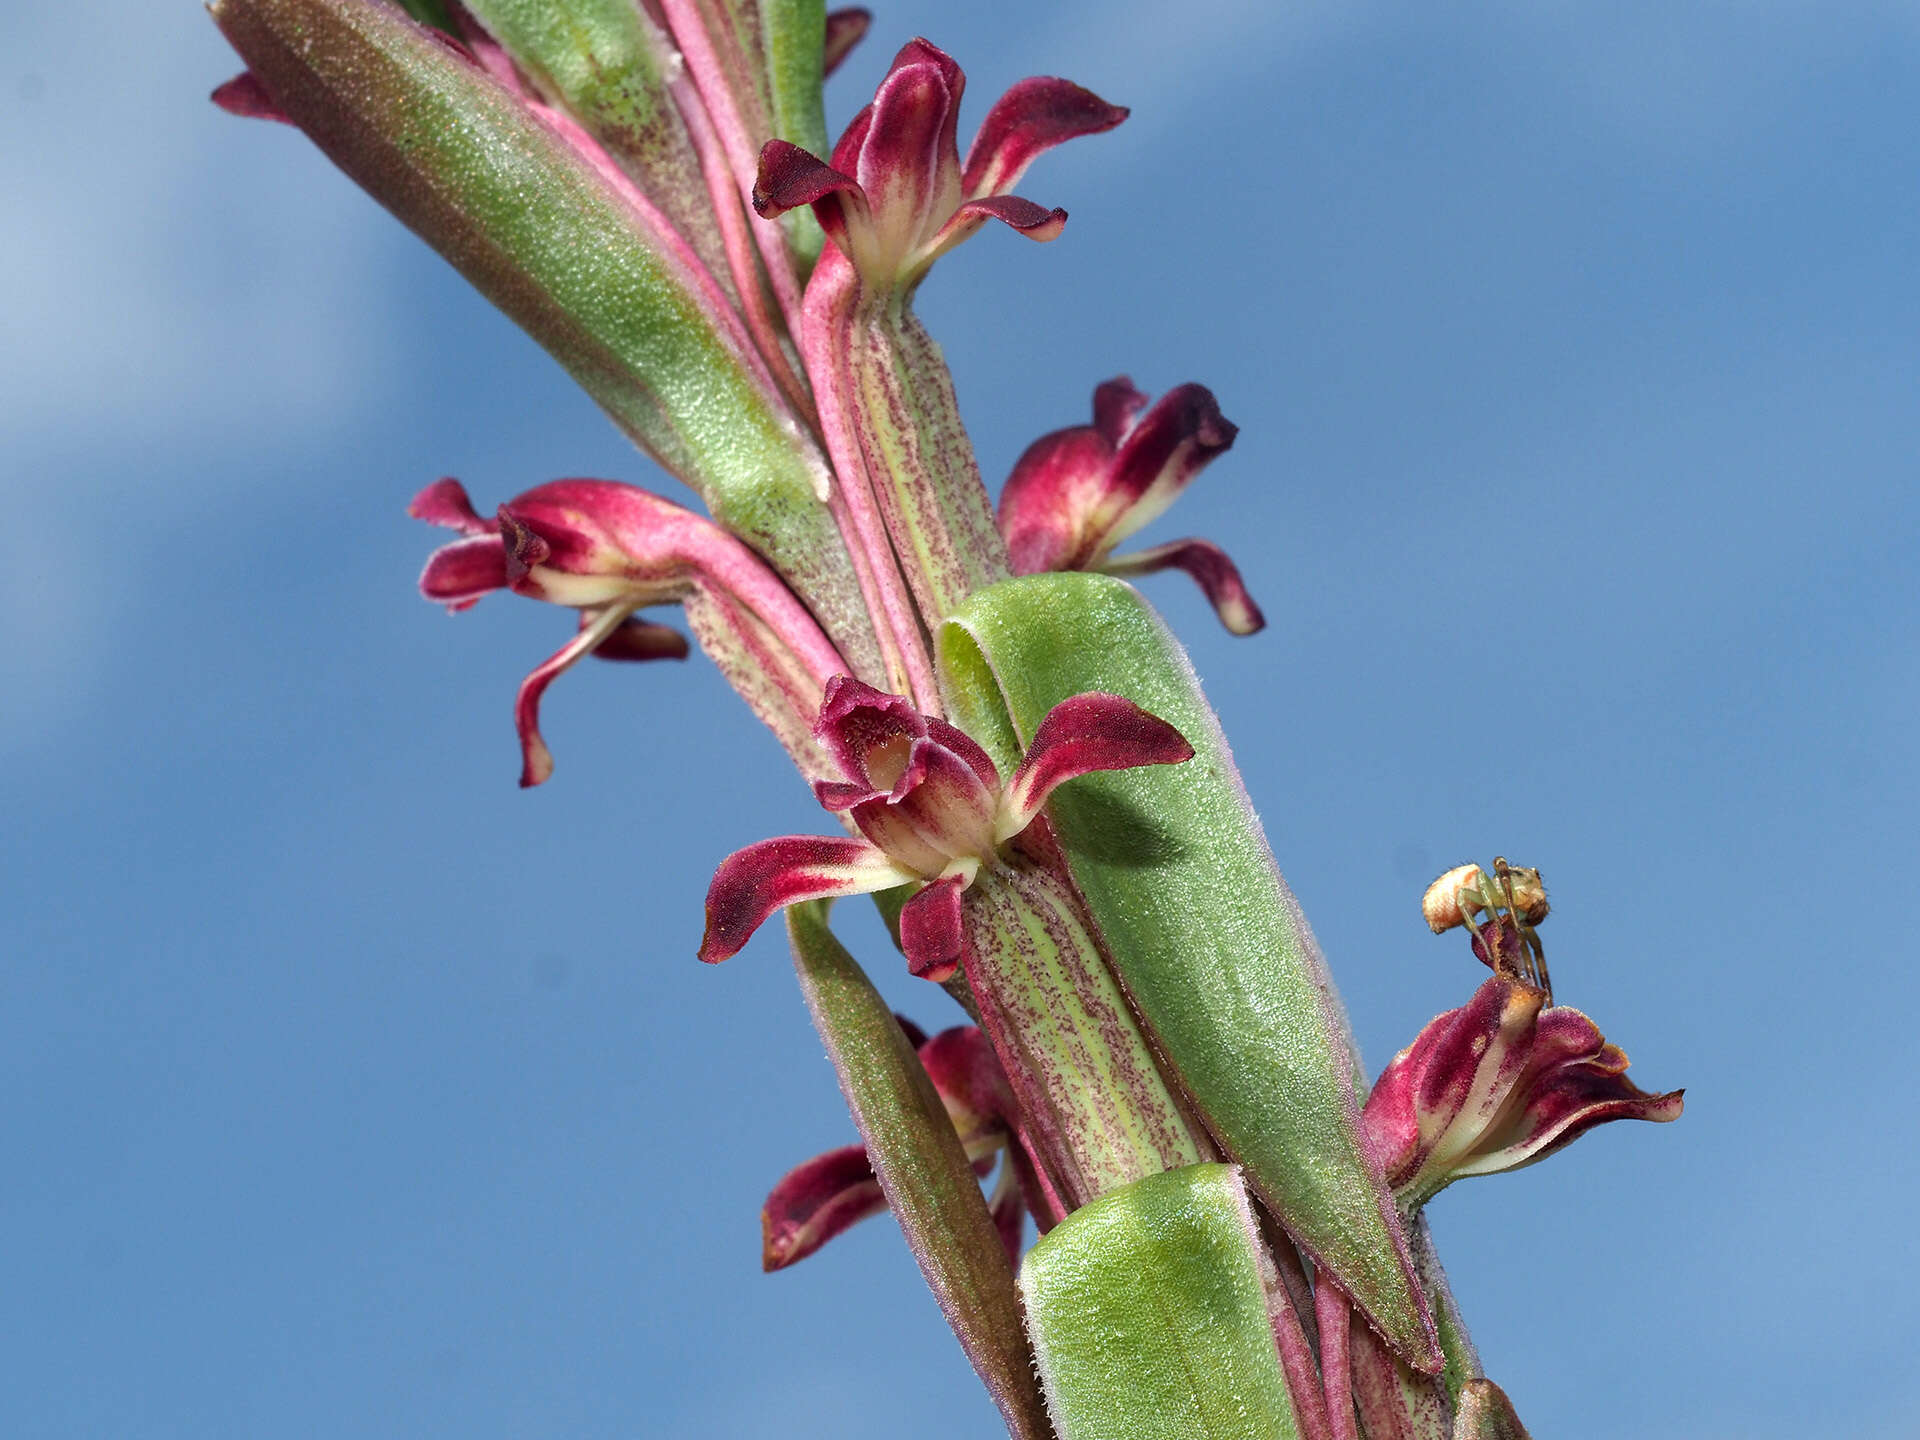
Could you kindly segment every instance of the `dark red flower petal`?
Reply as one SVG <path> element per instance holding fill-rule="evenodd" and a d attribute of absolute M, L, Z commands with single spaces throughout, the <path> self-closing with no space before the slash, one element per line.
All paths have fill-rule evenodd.
<path fill-rule="evenodd" d="M 1193 749 L 1177 729 L 1122 696 L 1092 691 L 1061 702 L 1043 718 L 1017 774 L 1007 789 L 1001 829 L 1003 839 L 1018 833 L 1037 817 L 1048 795 L 1063 782 L 1090 772 L 1119 770 L 1148 765 L 1180 763 L 1192 758 Z"/>
<path fill-rule="evenodd" d="M 1015 84 L 993 105 L 971 144 L 963 172 L 965 193 L 971 197 L 1000 194 L 1010 189 L 1038 156 L 1067 140 L 1112 129 L 1128 117 L 1128 109 L 1111 105 L 1078 85 L 1053 77 L 1033 77 Z"/>
<path fill-rule="evenodd" d="M 906 903 L 900 914 L 901 946 L 913 975 L 939 983 L 951 978 L 961 964 L 965 945 L 961 911 L 961 895 L 966 883 L 963 877 L 955 876 L 929 883 Z"/>
<path fill-rule="evenodd" d="M 896 867 L 886 856 L 865 841 L 848 837 L 791 837 L 764 840 L 734 853 L 722 862 L 711 882 L 706 901 L 707 924 L 699 952 L 700 960 L 713 964 L 736 955 L 765 920 L 777 910 L 799 901 L 872 892 L 906 883 L 917 877 Z"/>
<path fill-rule="evenodd" d="M 1248 591 L 1235 563 L 1217 546 L 1202 539 L 1183 539 L 1129 554 L 1109 557 L 1098 567 L 1108 574 L 1127 577 L 1172 569 L 1182 570 L 1197 582 L 1224 625 L 1231 633 L 1244 636 L 1256 633 L 1266 625 L 1264 615 Z"/>
<path fill-rule="evenodd" d="M 851 1144 L 825 1153 L 796 1167 L 778 1182 L 763 1204 L 763 1271 L 771 1272 L 799 1262 L 859 1221 L 887 1210 L 887 1204 L 864 1147 Z"/>

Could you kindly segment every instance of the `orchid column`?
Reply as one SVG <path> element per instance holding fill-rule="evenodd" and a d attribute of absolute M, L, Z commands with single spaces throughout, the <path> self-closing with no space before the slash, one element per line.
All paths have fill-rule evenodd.
<path fill-rule="evenodd" d="M 1451 1179 L 1533 1161 L 1604 1118 L 1672 1119 L 1679 1097 L 1641 1095 L 1585 1016 L 1546 1008 L 1542 888 L 1518 898 L 1505 864 L 1444 896 L 1495 975 L 1467 1007 L 1435 1021 L 1365 1100 L 1347 1022 L 1312 933 L 1274 863 L 1217 723 L 1178 644 L 1128 579 L 1183 569 L 1237 635 L 1266 623 L 1232 560 L 1200 538 L 1119 550 L 1235 439 L 1212 393 L 1187 383 L 1152 401 L 1122 376 L 1094 389 L 1092 421 L 1044 435 L 1021 457 L 994 510 L 961 420 L 951 375 L 911 303 L 937 258 L 995 220 L 1042 242 L 1060 236 L 1067 215 L 1010 193 L 1046 149 L 1118 126 L 1127 112 L 1062 79 L 1024 80 L 991 106 L 963 160 L 956 137 L 965 77 L 950 56 L 913 39 L 829 152 L 821 81 L 869 25 L 866 13 L 786 0 L 214 0 L 214 17 L 249 67 L 214 96 L 230 111 L 293 123 L 550 351 L 650 458 L 701 496 L 707 516 L 610 479 L 551 480 L 483 514 L 452 478 L 419 491 L 411 513 L 458 534 L 427 561 L 422 592 L 457 611 L 502 590 L 576 612 L 576 628 L 524 682 L 514 708 L 524 786 L 555 773 L 539 714 L 549 684 L 576 661 L 683 659 L 688 639 L 641 611 L 678 605 L 698 643 L 787 752 L 838 833 L 751 842 L 717 866 L 699 958 L 720 963 L 783 910 L 803 990 L 864 1142 L 805 1163 L 773 1189 L 763 1219 L 767 1268 L 796 1263 L 860 1218 L 891 1208 L 964 1348 L 1016 1436 L 1492 1436 L 1524 1433 L 1473 1354 L 1418 1212 Z M 945 988 L 970 1020 L 931 1037 L 893 1016 L 826 923 L 833 898 L 874 894 L 912 974 Z M 1045 1237 L 1022 1258 L 1028 1214 Z"/>

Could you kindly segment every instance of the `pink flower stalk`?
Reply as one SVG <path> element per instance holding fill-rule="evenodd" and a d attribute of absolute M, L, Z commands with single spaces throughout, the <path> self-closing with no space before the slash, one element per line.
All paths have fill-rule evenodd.
<path fill-rule="evenodd" d="M 870 105 L 857 114 L 834 149 L 830 164 L 783 140 L 770 140 L 762 150 L 753 204 L 768 219 L 809 204 L 822 226 L 871 290 L 911 289 L 937 258 L 975 233 L 989 218 L 999 219 L 1033 240 L 1056 239 L 1068 217 L 1063 209 L 1048 209 L 1008 192 L 1036 157 L 1067 139 L 1111 129 L 1129 113 L 1064 80 L 1036 76 L 1014 86 L 991 108 L 963 163 L 957 147 L 957 115 L 966 79 L 956 61 L 923 39 L 915 39 L 900 50 Z"/>
<path fill-rule="evenodd" d="M 920 885 L 899 916 L 901 942 L 913 974 L 940 982 L 953 976 L 963 952 L 962 896 L 982 868 L 1000 863 L 1002 848 L 1036 821 L 1049 794 L 1063 782 L 1088 772 L 1184 762 L 1194 751 L 1176 729 L 1117 694 L 1088 693 L 1061 702 L 1043 719 L 1017 772 L 1005 783 L 987 752 L 958 728 L 852 678 L 838 675 L 828 685 L 814 733 L 847 778 L 813 782 L 821 806 L 846 817 L 864 838 L 786 837 L 759 842 L 727 857 L 714 877 L 707 896 L 707 930 L 698 954 L 710 964 L 732 957 L 773 912 L 795 902 Z"/>
<path fill-rule="evenodd" d="M 1397 1200 L 1408 1212 L 1419 1208 L 1453 1180 L 1520 1168 L 1545 1158 L 1600 1123 L 1625 1118 L 1666 1123 L 1680 1116 L 1684 1091 L 1649 1095 L 1625 1077 L 1629 1059 L 1580 1011 L 1565 1007 L 1544 1009 L 1545 992 L 1523 981 L 1498 974 L 1481 985 L 1467 1005 L 1440 1015 L 1388 1064 L 1375 1083 L 1363 1111 L 1367 1129 Z"/>
<path fill-rule="evenodd" d="M 901 1020 L 977 1174 L 985 1177 L 1003 1151 L 1007 1155 L 988 1206 L 1010 1259 L 1017 1261 L 1026 1208 L 1022 1173 L 1031 1171 L 1031 1163 L 1014 1131 L 1014 1101 L 989 1041 L 976 1026 L 953 1027 L 929 1039 L 908 1022 Z M 889 1208 L 864 1145 L 850 1145 L 831 1150 L 794 1168 L 774 1186 L 762 1210 L 763 1268 L 769 1272 L 797 1263 L 855 1224 Z"/>
<path fill-rule="evenodd" d="M 1264 628 L 1265 618 L 1249 594 L 1235 565 L 1216 545 L 1201 539 L 1181 539 L 1127 555 L 1113 555 L 1114 547 L 1161 515 L 1209 462 L 1232 446 L 1238 429 L 1222 416 L 1212 392 L 1197 384 L 1178 385 L 1148 409 L 1148 397 L 1123 376 L 1101 384 L 1094 393 L 1092 424 L 1054 431 L 1031 444 L 1016 463 L 999 501 L 999 522 L 1015 574 L 1062 570 L 1095 570 L 1119 576 L 1134 576 L 1169 569 L 1185 570 L 1198 583 L 1229 631 L 1245 636 Z"/>
<path fill-rule="evenodd" d="M 808 735 L 808 722 L 829 678 L 845 665 L 807 611 L 752 551 L 709 521 L 637 487 L 601 480 L 560 480 L 535 488 L 501 506 L 492 520 L 479 516 L 459 481 L 445 478 L 417 494 L 408 513 L 463 534 L 431 555 L 419 582 L 424 596 L 460 612 L 500 588 L 579 610 L 580 632 L 523 681 L 514 710 L 523 753 L 522 786 L 538 785 L 550 776 L 554 762 L 539 730 L 539 704 L 549 683 L 589 653 L 605 659 L 683 658 L 687 641 L 666 626 L 634 618 L 634 611 L 658 604 L 681 604 L 699 640 L 811 774 L 825 771 Z"/>

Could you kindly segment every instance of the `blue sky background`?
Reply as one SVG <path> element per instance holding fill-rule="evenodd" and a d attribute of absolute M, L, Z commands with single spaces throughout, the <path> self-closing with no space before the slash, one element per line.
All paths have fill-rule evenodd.
<path fill-rule="evenodd" d="M 990 477 L 1040 432 L 1080 420 L 1097 380 L 1211 384 L 1242 437 L 1150 538 L 1197 533 L 1229 544 L 1273 625 L 1235 642 L 1176 577 L 1149 583 L 1192 651 L 1376 1066 L 1480 978 L 1462 949 L 1425 933 L 1415 903 L 1433 872 L 1499 851 L 1543 866 L 1556 902 L 1548 934 L 1558 988 L 1629 1051 L 1642 1084 L 1690 1090 L 1677 1126 L 1613 1126 L 1527 1173 L 1457 1186 L 1431 1213 L 1486 1363 L 1542 1437 L 1912 1436 L 1914 1299 L 1917 607 L 1916 336 L 1920 334 L 1920 12 L 1892 0 L 1726 5 L 1481 3 L 1438 17 L 1367 3 L 890 4 L 829 97 L 836 124 L 859 104 L 899 41 L 924 31 L 968 67 L 972 117 L 1024 73 L 1065 73 L 1136 109 L 1128 126 L 1049 156 L 1021 189 L 1074 215 L 1053 247 L 989 233 L 944 263 L 923 296 Z M 549 696 L 554 782 L 518 793 L 510 696 L 571 623 L 549 608 L 497 599 L 452 620 L 411 593 L 435 534 L 402 514 L 415 488 L 451 472 L 487 504 L 559 474 L 622 477 L 675 492 L 524 339 L 289 131 L 220 116 L 203 97 L 235 67 L 197 6 L 128 4 L 0 11 L 0 480 L 10 535 L 0 585 L 0 1413 L 17 1437 L 985 1436 L 995 1421 L 888 1221 L 873 1222 L 787 1274 L 758 1273 L 758 1201 L 785 1167 L 851 1134 L 774 929 L 726 966 L 698 966 L 699 895 L 725 852 L 821 820 L 779 753 L 707 667 L 584 667 Z M 899 1005 L 950 1024 L 945 997 L 907 980 L 869 915 L 847 906 L 848 932 Z"/>

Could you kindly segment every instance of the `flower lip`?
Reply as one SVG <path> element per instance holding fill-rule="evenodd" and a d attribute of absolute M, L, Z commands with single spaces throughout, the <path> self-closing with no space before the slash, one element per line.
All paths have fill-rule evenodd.
<path fill-rule="evenodd" d="M 844 810 L 878 795 L 902 801 L 924 777 L 932 747 L 956 754 L 986 787 L 998 787 L 1000 775 L 981 746 L 951 724 L 922 714 L 905 697 L 886 693 L 851 677 L 839 674 L 829 680 L 814 733 L 846 774 L 849 783 L 816 782 L 816 792 L 827 809 Z"/>

